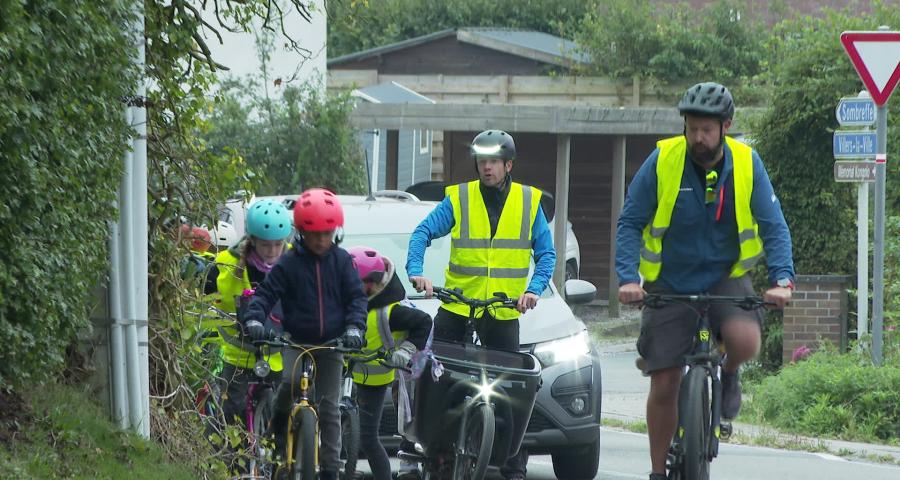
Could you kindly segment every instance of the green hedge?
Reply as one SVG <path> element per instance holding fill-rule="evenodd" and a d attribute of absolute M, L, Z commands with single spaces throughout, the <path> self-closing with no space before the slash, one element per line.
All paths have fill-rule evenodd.
<path fill-rule="evenodd" d="M 869 353 L 838 354 L 834 352 L 820 352 L 795 365 L 786 366 L 777 375 L 766 378 L 752 391 L 752 401 L 746 413 L 751 417 L 755 415 L 760 419 L 777 427 L 804 434 L 830 436 L 854 440 L 900 442 L 900 359 L 896 347 L 900 339 L 895 333 L 889 332 L 886 343 L 890 351 L 884 367 L 874 367 L 869 359 Z"/>
<path fill-rule="evenodd" d="M 76 333 L 88 328 L 89 293 L 106 270 L 107 221 L 117 216 L 112 206 L 120 177 L 121 159 L 127 148 L 128 129 L 124 122 L 122 97 L 132 93 L 133 70 L 127 54 L 125 33 L 132 4 L 129 0 L 86 1 L 54 0 L 31 2 L 0 0 L 0 160 L 0 253 L 0 343 L 3 352 L 0 364 L 0 388 L 36 381 L 55 371 L 61 362 L 66 347 Z"/>

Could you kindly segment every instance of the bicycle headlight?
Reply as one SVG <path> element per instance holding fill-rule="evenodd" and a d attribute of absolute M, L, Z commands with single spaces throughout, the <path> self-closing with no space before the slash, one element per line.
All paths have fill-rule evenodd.
<path fill-rule="evenodd" d="M 547 366 L 566 361 L 574 360 L 580 356 L 589 354 L 590 350 L 590 339 L 586 330 L 577 334 L 564 338 L 537 344 L 534 349 L 534 354 L 540 361 L 543 365 Z"/>
<path fill-rule="evenodd" d="M 267 376 L 271 372 L 271 368 L 269 364 L 266 360 L 262 359 L 256 362 L 253 369 L 254 373 L 257 377 L 263 378 Z"/>

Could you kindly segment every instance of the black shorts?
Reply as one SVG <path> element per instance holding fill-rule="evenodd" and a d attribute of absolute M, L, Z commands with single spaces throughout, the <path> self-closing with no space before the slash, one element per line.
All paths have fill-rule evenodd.
<path fill-rule="evenodd" d="M 685 304 L 676 303 L 664 306 L 658 309 L 645 307 L 642 311 L 641 329 L 637 344 L 638 353 L 646 360 L 648 372 L 674 367 L 683 366 L 685 356 L 689 354 L 693 348 L 698 319 L 695 311 Z M 751 320 L 761 329 L 762 325 L 762 313 L 758 310 L 744 310 L 736 305 L 710 305 L 708 316 L 712 332 L 719 340 L 722 324 L 727 321 Z M 719 282 L 707 292 L 712 295 L 755 295 L 749 275 L 736 278 L 727 278 Z M 673 293 L 659 285 L 647 284 L 644 289 L 649 293 Z"/>

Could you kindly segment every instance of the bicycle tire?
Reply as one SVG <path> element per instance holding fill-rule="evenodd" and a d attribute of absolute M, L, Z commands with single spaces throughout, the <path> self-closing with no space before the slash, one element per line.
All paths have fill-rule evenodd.
<path fill-rule="evenodd" d="M 486 473 L 492 452 L 495 429 L 495 420 L 493 408 L 485 402 L 472 410 L 472 415 L 468 418 L 465 435 L 465 444 L 462 449 L 462 453 L 457 453 L 454 461 L 453 480 L 482 480 Z"/>
<path fill-rule="evenodd" d="M 357 463 L 359 458 L 360 442 L 360 433 L 359 412 L 356 407 L 341 408 L 341 427 L 342 443 L 341 456 L 345 463 L 342 475 L 345 479 L 353 479 L 355 475 Z"/>
<path fill-rule="evenodd" d="M 299 418 L 295 421 L 293 463 L 293 470 L 291 478 L 295 480 L 316 480 L 318 467 L 318 419 L 316 413 L 309 407 L 299 408 L 296 414 Z"/>
<path fill-rule="evenodd" d="M 270 421 L 273 415 L 274 399 L 274 393 L 272 388 L 263 388 L 259 393 L 256 399 L 256 405 L 254 409 L 253 428 L 252 434 L 254 438 L 254 450 L 252 453 L 253 457 L 250 466 L 250 473 L 256 478 L 271 478 L 274 468 L 274 454 L 270 446 L 265 443 L 265 436 L 267 432 Z"/>
<path fill-rule="evenodd" d="M 710 431 L 710 403 L 707 371 L 702 368 L 691 368 L 687 374 L 683 382 L 679 406 L 679 415 L 682 432 L 680 441 L 682 448 L 683 458 L 681 462 L 684 480 L 709 480 L 710 461 L 708 450 Z"/>

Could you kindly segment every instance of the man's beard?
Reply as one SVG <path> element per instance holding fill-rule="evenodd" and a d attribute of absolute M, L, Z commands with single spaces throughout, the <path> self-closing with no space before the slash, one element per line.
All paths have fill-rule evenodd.
<path fill-rule="evenodd" d="M 707 149 L 705 146 L 699 145 L 693 145 L 689 146 L 689 152 L 693 161 L 702 166 L 707 167 L 714 165 L 721 150 L 725 139 L 721 136 L 717 145 L 711 149 Z"/>

